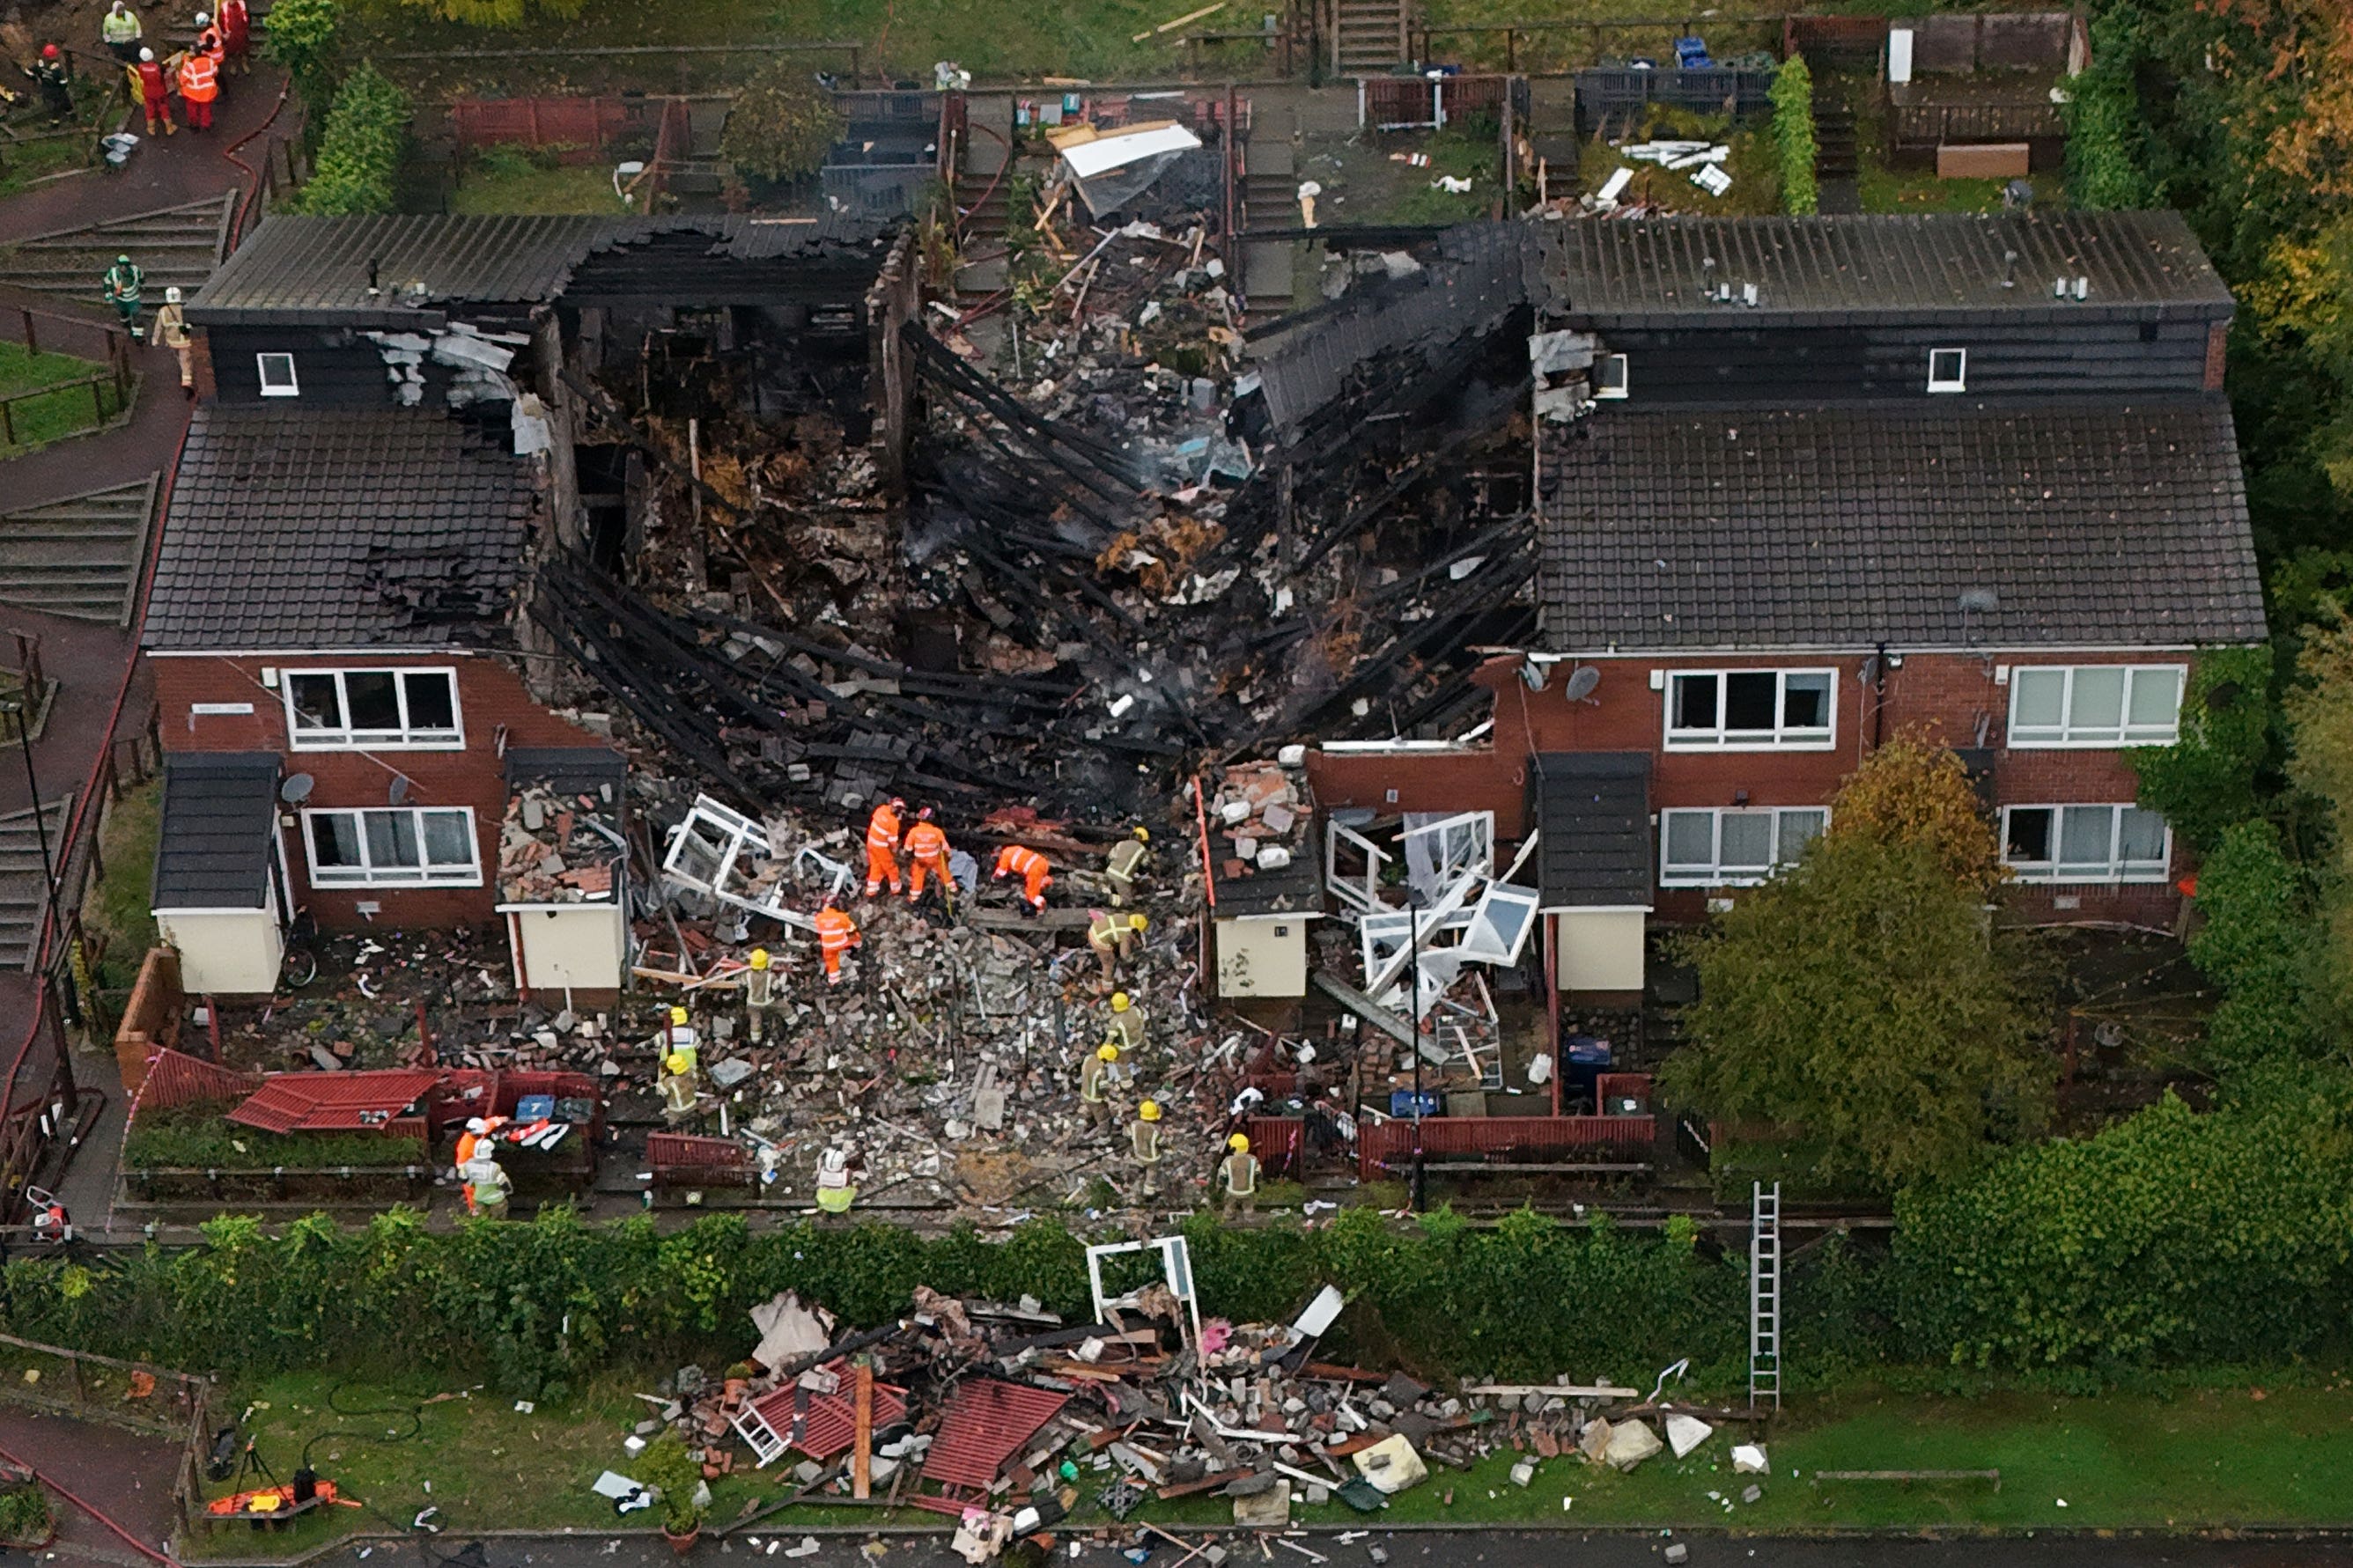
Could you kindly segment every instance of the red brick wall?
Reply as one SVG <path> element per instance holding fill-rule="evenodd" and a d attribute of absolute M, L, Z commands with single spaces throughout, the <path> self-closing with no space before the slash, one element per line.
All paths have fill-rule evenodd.
<path fill-rule="evenodd" d="M 1760 658 L 1650 657 L 1599 659 L 1599 683 L 1585 702 L 1565 699 L 1566 666 L 1552 665 L 1542 692 L 1524 685 L 1516 658 L 1493 659 L 1478 678 L 1496 691 L 1493 728 L 1485 747 L 1447 752 L 1312 753 L 1310 770 L 1319 805 L 1393 812 L 1493 810 L 1500 837 L 1517 837 L 1524 830 L 1525 757 L 1532 752 L 1635 751 L 1652 755 L 1652 808 L 1791 805 L 1824 803 L 1881 739 L 1913 731 L 1956 748 L 1994 747 L 1996 804 L 2130 803 L 2137 793 L 2135 775 L 2120 750 L 2007 749 L 2004 744 L 2010 687 L 1995 679 L 1998 665 L 2191 662 L 2188 655 L 2167 654 L 1910 655 L 1891 662 L 1876 689 L 1865 687 L 1862 656 Z M 1763 668 L 1836 669 L 1834 746 L 1823 751 L 1725 752 L 1667 751 L 1663 745 L 1666 693 L 1650 685 L 1653 670 Z M 2169 886 L 2112 889 L 2071 887 L 2014 889 L 2009 900 L 2017 913 L 2039 919 L 2110 919 L 2168 925 L 2179 900 Z M 1701 920 L 1708 893 L 1686 889 L 1657 889 L 1657 917 L 1671 921 Z M 2186 858 L 2177 845 L 2174 875 L 2187 871 Z M 2075 909 L 2053 909 L 2053 899 L 2077 899 Z"/>
<path fill-rule="evenodd" d="M 531 700 L 517 675 L 496 658 L 481 656 L 224 657 L 198 655 L 152 658 L 162 741 L 165 751 L 278 752 L 288 773 L 309 773 L 315 782 L 308 807 L 383 807 L 396 770 L 410 780 L 405 805 L 472 807 L 484 881 L 480 888 L 309 888 L 307 853 L 298 827 L 280 829 L 297 900 L 307 905 L 322 927 L 349 929 L 367 924 L 355 907 L 365 900 L 381 905 L 375 924 L 417 928 L 485 923 L 495 920 L 495 837 L 507 799 L 499 748 L 501 728 L 509 745 L 560 746 L 600 743 Z M 260 671 L 272 668 L 455 667 L 466 745 L 463 751 L 291 751 L 288 743 L 283 687 L 264 688 Z M 252 702 L 250 716 L 193 715 L 192 703 Z"/>

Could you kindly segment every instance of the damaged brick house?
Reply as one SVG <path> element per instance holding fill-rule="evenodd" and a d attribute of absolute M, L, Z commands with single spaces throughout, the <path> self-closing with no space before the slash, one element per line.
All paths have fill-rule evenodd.
<path fill-rule="evenodd" d="M 2260 642 L 2266 631 L 2232 418 L 2221 387 L 2232 297 L 2176 214 L 2119 213 L 1580 222 L 1541 227 L 1546 288 L 1530 348 L 1534 374 L 1537 629 L 1473 678 L 1493 693 L 1488 721 L 1466 737 L 1324 747 L 1314 759 L 1314 791 L 1325 809 L 1374 814 L 1491 812 L 1499 839 L 1542 828 L 1539 877 L 1551 974 L 1562 991 L 1608 1000 L 1640 992 L 1646 924 L 1686 921 L 1791 860 L 1824 825 L 1829 797 L 1871 749 L 1898 731 L 1926 732 L 1960 752 L 2001 832 L 2010 920 L 2169 921 L 2187 859 L 2162 818 L 2138 806 L 2127 749 L 2173 742 L 2188 676 L 2201 649 Z"/>
<path fill-rule="evenodd" d="M 607 872 L 528 840 L 591 809 L 622 832 L 624 782 L 612 748 L 547 705 L 553 660 L 522 612 L 535 570 L 558 553 L 617 554 L 644 521 L 628 504 L 638 459 L 627 444 L 591 440 L 580 406 L 601 366 L 758 359 L 782 416 L 813 405 L 830 411 L 888 480 L 903 449 L 905 372 L 892 328 L 914 308 L 913 281 L 881 232 L 745 219 L 270 218 L 190 303 L 202 398 L 174 475 L 145 626 L 167 757 L 155 911 L 192 993 L 263 993 L 277 981 L 283 924 L 301 908 L 327 928 L 508 925 L 518 985 L 612 991 L 627 973 L 626 891 Z"/>

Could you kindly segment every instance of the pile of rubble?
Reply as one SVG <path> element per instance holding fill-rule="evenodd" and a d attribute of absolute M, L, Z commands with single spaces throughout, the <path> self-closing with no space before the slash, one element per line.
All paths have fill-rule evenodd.
<path fill-rule="evenodd" d="M 627 858 L 627 844 L 607 820 L 617 802 L 586 792 L 562 792 L 543 784 L 530 785 L 512 795 L 501 827 L 498 873 L 501 903 L 544 904 L 608 901 L 617 896 L 616 878 Z"/>
<path fill-rule="evenodd" d="M 752 1314 L 762 1338 L 748 1358 L 717 1380 L 691 1366 L 646 1400 L 657 1408 L 624 1444 L 632 1458 L 667 1427 L 680 1434 L 709 1480 L 746 1467 L 789 1466 L 796 1501 L 852 1500 L 930 1510 L 957 1519 L 956 1551 L 976 1564 L 1021 1542 L 1052 1554 L 1061 1536 L 1125 1525 L 1151 1502 L 1213 1495 L 1230 1500 L 1234 1524 L 1279 1531 L 1300 1508 L 1340 1504 L 1374 1516 L 1392 1496 L 1495 1454 L 1515 1454 L 1509 1480 L 1525 1489 L 1554 1460 L 1630 1469 L 1665 1450 L 1681 1458 L 1715 1439 L 1718 1426 L 1746 1415 L 1680 1405 L 1662 1396 L 1682 1363 L 1662 1373 L 1650 1395 L 1611 1384 L 1472 1384 L 1447 1393 L 1409 1378 L 1316 1360 L 1317 1345 L 1345 1306 L 1340 1291 L 1324 1287 L 1290 1323 L 1236 1324 L 1200 1317 L 1181 1237 L 1090 1247 L 1094 1321 L 1071 1325 L 1029 1299 L 1010 1307 L 916 1290 L 911 1310 L 895 1323 L 844 1333 L 831 1314 L 783 1294 Z M 1731 1453 L 1736 1472 L 1766 1474 L 1765 1451 L 1744 1444 Z M 1143 1281 L 1124 1293 L 1106 1294 L 1105 1273 Z M 610 1473 L 598 1489 L 626 1498 L 628 1477 Z M 1759 1500 L 1762 1482 L 1749 1484 L 1742 1500 Z"/>

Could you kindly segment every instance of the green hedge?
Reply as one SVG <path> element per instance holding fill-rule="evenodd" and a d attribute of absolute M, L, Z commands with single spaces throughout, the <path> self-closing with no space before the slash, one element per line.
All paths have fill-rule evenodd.
<path fill-rule="evenodd" d="M 14 1262 L 4 1276 L 6 1331 L 22 1337 L 201 1369 L 261 1371 L 365 1361 L 484 1374 L 525 1396 L 559 1388 L 596 1369 L 659 1357 L 733 1360 L 750 1345 L 749 1307 L 788 1287 L 863 1325 L 903 1311 L 916 1285 L 1010 1300 L 1027 1293 L 1073 1317 L 1089 1305 L 1082 1241 L 1059 1225 L 1035 1220 L 996 1244 L 961 1228 L 934 1240 L 886 1224 L 750 1233 L 741 1217 L 714 1214 L 666 1236 L 644 1217 L 596 1226 L 554 1209 L 531 1221 L 477 1222 L 429 1232 L 413 1212 L 395 1211 L 355 1231 L 314 1215 L 270 1239 L 248 1217 L 212 1221 L 206 1247 L 145 1250 L 91 1269 L 48 1260 Z M 1205 1215 L 1188 1226 L 1205 1310 L 1247 1321 L 1287 1317 L 1316 1284 L 1330 1280 L 1354 1298 L 1331 1352 L 1441 1373 L 1630 1377 L 1682 1356 L 1729 1368 L 1744 1346 L 1745 1290 L 1737 1268 L 1701 1254 L 1687 1232 L 1638 1237 L 1524 1214 L 1485 1231 L 1442 1215 L 1401 1233 L 1371 1210 L 1354 1210 L 1316 1229 L 1224 1230 Z"/>
<path fill-rule="evenodd" d="M 2155 205 L 2156 194 L 2142 170 L 2147 155 L 2147 133 L 2139 107 L 2135 76 L 2140 52 L 2132 17 L 2120 9 L 2100 18 L 2091 26 L 2091 64 L 2066 85 L 2070 99 L 2063 112 L 2069 135 L 2064 157 L 2069 198 L 2076 207 L 2099 210 L 2137 208 Z"/>
<path fill-rule="evenodd" d="M 1816 176 L 1817 145 L 1813 116 L 1813 85 L 1809 67 L 1800 54 L 1792 53 L 1776 73 L 1769 94 L 1773 109 L 1771 133 L 1777 152 L 1784 211 L 1801 216 L 1816 213 L 1820 207 Z"/>
<path fill-rule="evenodd" d="M 1948 1191 L 1899 1199 L 1894 1268 L 1897 1314 L 1911 1352 L 1965 1365 L 2014 1369 L 2075 1367 L 2105 1372 L 2169 1364 L 2278 1362 L 2343 1340 L 2348 1290 L 2353 1290 L 2353 1097 L 2343 1076 L 2303 1067 L 2277 1071 L 2231 1108 L 2200 1116 L 2173 1097 L 2090 1139 L 2041 1144 Z"/>
<path fill-rule="evenodd" d="M 365 61 L 337 88 L 311 180 L 288 205 L 290 211 L 313 216 L 347 216 L 390 213 L 395 209 L 397 171 L 405 153 L 413 109 L 406 92 Z"/>

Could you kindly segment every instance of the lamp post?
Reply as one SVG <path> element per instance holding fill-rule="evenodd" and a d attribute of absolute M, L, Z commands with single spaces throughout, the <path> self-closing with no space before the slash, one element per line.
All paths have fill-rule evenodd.
<path fill-rule="evenodd" d="M 46 828 L 46 818 L 41 801 L 29 731 L 32 709 L 26 698 L 0 700 L 0 714 L 13 714 L 16 721 L 44 874 L 44 903 L 46 919 L 53 924 L 56 914 L 57 877 Z"/>

